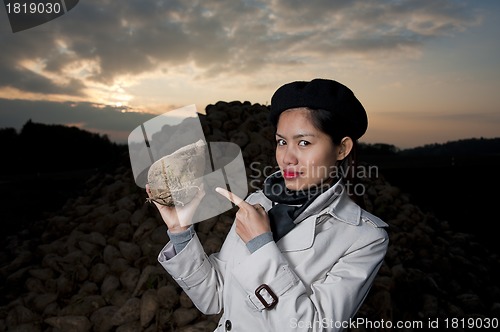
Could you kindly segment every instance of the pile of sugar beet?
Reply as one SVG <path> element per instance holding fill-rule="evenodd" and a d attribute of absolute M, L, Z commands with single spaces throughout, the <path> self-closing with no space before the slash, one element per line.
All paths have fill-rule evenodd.
<path fill-rule="evenodd" d="M 130 164 L 125 163 L 112 173 L 96 174 L 87 181 L 85 193 L 76 198 L 69 199 L 62 209 L 19 233 L 7 237 L 0 256 L 1 299 L 0 316 L 0 331 L 214 331 L 220 315 L 206 316 L 201 314 L 181 289 L 157 262 L 157 255 L 168 240 L 166 229 L 155 207 L 147 202 L 145 190 L 135 184 Z M 496 318 L 500 317 L 499 257 L 480 244 L 474 236 L 454 231 L 449 222 L 441 220 L 415 206 L 406 194 L 389 184 L 379 172 L 375 177 L 363 177 L 365 208 L 389 223 L 390 244 L 386 257 L 367 298 L 356 316 L 374 322 L 386 321 L 423 322 L 456 318 Z M 207 106 L 200 118 L 207 141 L 229 141 L 240 145 L 245 162 L 250 191 L 256 190 L 275 165 L 274 154 L 274 128 L 267 122 L 268 106 L 245 102 L 221 102 Z M 232 223 L 236 208 L 195 225 L 207 254 L 218 251 Z M 356 331 L 372 331 L 369 327 L 357 326 Z"/>

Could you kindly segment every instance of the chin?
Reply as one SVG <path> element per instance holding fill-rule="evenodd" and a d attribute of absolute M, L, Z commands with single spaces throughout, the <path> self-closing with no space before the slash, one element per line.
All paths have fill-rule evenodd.
<path fill-rule="evenodd" d="M 312 183 L 307 182 L 303 181 L 298 181 L 298 179 L 294 179 L 286 180 L 285 178 L 285 185 L 288 190 L 298 191 L 301 190 L 308 190 L 312 188 L 313 187 L 318 187 L 322 186 L 326 184 L 332 185 L 334 183 L 332 178 L 328 179 L 324 179 L 316 181 L 311 181 Z"/>

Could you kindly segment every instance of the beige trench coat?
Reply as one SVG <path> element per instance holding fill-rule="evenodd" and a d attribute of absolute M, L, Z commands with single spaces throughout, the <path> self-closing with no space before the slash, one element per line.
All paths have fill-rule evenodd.
<path fill-rule="evenodd" d="M 223 314 L 216 331 L 337 331 L 342 329 L 356 313 L 365 298 L 382 263 L 388 246 L 388 236 L 384 228 L 388 224 L 362 209 L 349 198 L 344 187 L 338 183 L 321 195 L 299 216 L 297 226 L 276 243 L 269 242 L 251 254 L 232 226 L 220 251 L 207 257 L 197 236 L 193 237 L 182 251 L 169 259 L 168 252 L 172 252 L 171 241 L 166 245 L 158 257 L 159 262 L 184 290 L 203 314 Z M 246 201 L 252 204 L 259 203 L 268 211 L 273 203 L 259 191 L 248 196 Z M 261 289 L 256 296 L 256 289 L 262 285 Z M 264 307 L 275 305 L 269 309 Z M 271 296 L 276 295 L 277 301 Z"/>

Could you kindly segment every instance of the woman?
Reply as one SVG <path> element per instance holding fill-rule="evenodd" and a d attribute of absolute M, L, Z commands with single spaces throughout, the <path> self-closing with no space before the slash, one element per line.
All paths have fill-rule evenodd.
<path fill-rule="evenodd" d="M 343 330 L 356 313 L 366 296 L 387 250 L 388 238 L 383 221 L 362 209 L 350 199 L 339 170 L 343 162 L 348 164 L 356 141 L 367 130 L 367 117 L 364 109 L 350 89 L 334 80 L 316 79 L 309 82 L 293 82 L 280 87 L 272 97 L 270 118 L 276 127 L 276 159 L 280 170 L 265 180 L 263 189 L 251 194 L 244 200 L 221 188 L 216 190 L 239 207 L 235 220 L 220 251 L 207 257 L 193 228 L 179 226 L 188 224 L 204 194 L 202 190 L 193 201 L 180 210 L 157 205 L 168 228 L 170 240 L 158 257 L 159 262 L 184 290 L 199 310 L 206 314 L 223 313 L 217 331 L 286 331 L 303 330 L 326 331 Z"/>

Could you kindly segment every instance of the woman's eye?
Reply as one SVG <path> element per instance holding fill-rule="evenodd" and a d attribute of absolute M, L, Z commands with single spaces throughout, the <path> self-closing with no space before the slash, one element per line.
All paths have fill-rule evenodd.
<path fill-rule="evenodd" d="M 310 144 L 308 141 L 302 140 L 297 144 L 300 146 L 305 146 Z"/>
<path fill-rule="evenodd" d="M 275 142 L 277 142 L 277 145 L 285 145 L 286 143 L 283 139 L 279 139 Z"/>

